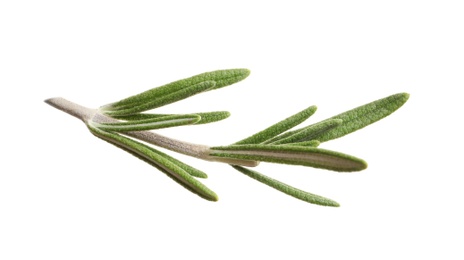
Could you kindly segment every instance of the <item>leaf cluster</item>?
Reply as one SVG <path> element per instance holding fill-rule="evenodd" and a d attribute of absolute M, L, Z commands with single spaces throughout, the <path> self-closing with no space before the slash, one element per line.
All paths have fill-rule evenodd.
<path fill-rule="evenodd" d="M 367 168 L 367 163 L 361 159 L 342 153 L 318 148 L 320 143 L 335 139 L 356 131 L 381 119 L 392 113 L 404 104 L 410 98 L 408 93 L 399 93 L 358 107 L 305 127 L 290 131 L 288 130 L 301 123 L 315 113 L 316 107 L 312 106 L 273 125 L 249 137 L 239 141 L 232 145 L 221 147 L 213 147 L 213 156 L 262 161 L 267 162 L 308 166 L 342 172 L 359 171 Z M 297 189 L 254 171 L 238 166 L 233 167 L 248 176 L 289 195 L 307 202 L 327 206 L 338 206 L 338 203 L 326 198 Z"/>
<path fill-rule="evenodd" d="M 320 144 L 349 134 L 375 122 L 391 114 L 405 103 L 410 95 L 406 93 L 399 93 L 372 102 L 298 129 L 293 129 L 311 117 L 316 111 L 316 106 L 311 106 L 252 135 L 230 145 L 209 147 L 190 145 L 164 137 L 157 144 L 163 143 L 166 148 L 208 160 L 228 163 L 236 170 L 260 182 L 291 196 L 310 203 L 328 206 L 339 206 L 337 202 L 293 187 L 243 166 L 254 166 L 261 162 L 306 166 L 341 172 L 361 171 L 367 167 L 367 163 L 360 158 L 339 152 L 319 148 Z M 243 80 L 250 74 L 248 69 L 229 69 L 203 73 L 192 77 L 176 81 L 141 93 L 104 106 L 97 110 L 96 115 L 85 123 L 94 135 L 124 150 L 148 163 L 167 175 L 189 190 L 203 198 L 213 201 L 218 199 L 216 194 L 197 179 L 208 177 L 205 173 L 174 158 L 148 145 L 133 139 L 144 135 L 148 134 L 144 131 L 180 126 L 204 124 L 222 120 L 230 116 L 229 112 L 221 111 L 179 114 L 162 114 L 145 112 L 205 92 L 221 88 Z"/>

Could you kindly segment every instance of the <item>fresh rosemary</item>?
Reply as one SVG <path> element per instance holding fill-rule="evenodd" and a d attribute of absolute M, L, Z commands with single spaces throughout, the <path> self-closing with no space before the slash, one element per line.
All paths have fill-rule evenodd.
<path fill-rule="evenodd" d="M 195 144 L 169 138 L 148 130 L 188 125 L 195 125 L 215 122 L 227 118 L 230 114 L 224 111 L 183 114 L 154 114 L 145 112 L 189 97 L 203 92 L 221 88 L 243 80 L 250 74 L 248 69 L 231 69 L 208 72 L 167 84 L 101 107 L 97 109 L 90 109 L 61 98 L 51 98 L 44 101 L 50 105 L 80 119 L 85 123 L 92 134 L 126 151 L 152 165 L 172 178 L 187 189 L 207 200 L 218 201 L 217 195 L 196 178 L 207 178 L 205 173 L 182 162 L 152 147 L 137 141 L 136 139 L 183 154 L 210 161 L 215 161 L 229 164 L 238 171 L 254 179 L 291 196 L 310 203 L 328 206 L 340 206 L 337 202 L 290 186 L 247 168 L 256 166 L 261 162 L 300 165 L 342 172 L 360 171 L 367 167 L 366 162 L 356 157 L 338 152 L 319 148 L 320 143 L 341 137 L 362 128 L 387 116 L 403 105 L 410 96 L 406 93 L 395 94 L 353 109 L 322 121 L 296 130 L 288 131 L 303 122 L 316 112 L 316 106 L 311 106 L 249 137 L 230 145 L 215 147 Z"/>

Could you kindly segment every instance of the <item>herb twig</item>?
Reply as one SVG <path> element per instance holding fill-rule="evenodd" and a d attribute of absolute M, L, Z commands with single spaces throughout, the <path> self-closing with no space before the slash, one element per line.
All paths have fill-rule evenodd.
<path fill-rule="evenodd" d="M 189 190 L 203 198 L 213 201 L 218 199 L 217 195 L 195 178 L 207 178 L 205 173 L 135 139 L 176 152 L 202 159 L 230 164 L 238 171 L 258 181 L 289 195 L 307 202 L 327 206 L 339 206 L 337 202 L 293 187 L 244 167 L 253 167 L 263 162 L 305 166 L 343 172 L 359 171 L 367 168 L 367 163 L 359 158 L 339 152 L 318 148 L 321 143 L 346 135 L 384 118 L 402 106 L 410 96 L 405 93 L 396 94 L 361 106 L 314 124 L 295 130 L 289 130 L 303 122 L 316 112 L 316 106 L 311 106 L 252 135 L 230 145 L 211 147 L 173 139 L 151 131 L 156 129 L 212 123 L 227 118 L 230 114 L 226 111 L 219 111 L 181 114 L 161 114 L 144 112 L 208 91 L 218 89 L 239 82 L 249 75 L 248 69 L 231 69 L 208 72 L 170 83 L 95 109 L 87 108 L 62 98 L 53 98 L 45 100 L 45 102 L 83 121 L 92 134 L 141 159 L 163 172 Z"/>

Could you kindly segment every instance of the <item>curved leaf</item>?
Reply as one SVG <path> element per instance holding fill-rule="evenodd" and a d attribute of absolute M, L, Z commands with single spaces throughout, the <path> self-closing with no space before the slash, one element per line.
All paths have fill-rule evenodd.
<path fill-rule="evenodd" d="M 316 106 L 311 106 L 307 108 L 265 129 L 249 137 L 235 143 L 236 144 L 257 144 L 263 142 L 280 134 L 288 130 L 301 123 L 314 114 L 317 108 Z"/>
<path fill-rule="evenodd" d="M 346 154 L 314 147 L 308 147 L 281 145 L 230 145 L 232 146 L 218 147 L 211 147 L 210 156 L 259 161 L 276 163 L 308 166 L 312 167 L 344 172 L 359 171 L 367 168 L 367 163 L 361 159 Z"/>
<path fill-rule="evenodd" d="M 126 98 L 114 103 L 104 106 L 104 109 L 111 110 L 115 110 L 123 108 L 127 108 L 133 106 L 137 106 L 174 93 L 197 84 L 208 81 L 212 81 L 216 84 L 209 90 L 221 88 L 238 82 L 246 78 L 251 72 L 247 69 L 229 69 L 227 70 L 218 70 L 200 74 L 184 79 L 172 82 L 168 84 L 148 90 L 133 96 Z"/>
<path fill-rule="evenodd" d="M 260 182 L 280 191 L 295 198 L 302 200 L 309 203 L 325 206 L 339 207 L 339 204 L 336 202 L 327 198 L 304 191 L 296 188 L 264 175 L 252 170 L 239 166 L 232 166 L 232 167 L 246 175 Z"/>
<path fill-rule="evenodd" d="M 89 125 L 89 130 L 95 135 L 125 150 L 137 155 L 138 157 L 158 166 L 157 168 L 161 169 L 170 176 L 185 185 L 189 190 L 193 191 L 200 196 L 208 200 L 217 201 L 218 197 L 214 192 L 193 177 L 180 167 L 174 161 L 167 158 L 160 153 L 154 152 L 152 148 L 129 138 L 113 133 L 104 131 Z"/>
<path fill-rule="evenodd" d="M 146 99 L 145 102 L 141 103 L 132 104 L 131 106 L 126 106 L 119 108 L 121 109 L 102 108 L 102 111 L 106 114 L 112 116 L 130 115 L 153 109 L 159 107 L 172 103 L 176 102 L 199 93 L 209 90 L 215 87 L 216 83 L 213 81 L 204 81 L 169 94 L 152 99 Z"/>
<path fill-rule="evenodd" d="M 130 121 L 126 122 L 108 123 L 98 123 L 92 122 L 91 124 L 96 127 L 102 130 L 108 131 L 121 132 L 138 131 L 158 129 L 186 125 L 194 124 L 201 120 L 200 116 L 196 115 L 172 115 L 170 116 L 158 117 L 151 119 L 147 119 Z"/>
<path fill-rule="evenodd" d="M 409 99 L 409 94 L 405 93 L 398 93 L 372 102 L 364 105 L 345 112 L 325 120 L 324 121 L 335 119 L 340 119 L 344 122 L 339 126 L 314 137 L 322 143 L 323 142 L 338 138 L 353 132 L 373 123 L 391 114 L 403 105 Z"/>

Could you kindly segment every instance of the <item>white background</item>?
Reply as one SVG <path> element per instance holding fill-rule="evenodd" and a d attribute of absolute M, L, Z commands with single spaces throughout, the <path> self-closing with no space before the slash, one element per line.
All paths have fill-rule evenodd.
<path fill-rule="evenodd" d="M 1 167 L 0 180 L 0 259 L 269 259 L 430 259 L 463 259 L 463 228 L 462 110 L 460 90 L 464 83 L 464 10 L 459 1 L 404 1 L 171 1 L 167 4 L 144 1 L 0 1 L 0 14 Z M 409 101 L 393 115 L 365 129 L 321 146 L 361 157 L 369 163 L 369 168 L 359 173 L 339 173 L 296 166 L 261 164 L 258 171 L 308 191 L 334 199 L 341 204 L 340 208 L 319 207 L 294 199 L 261 184 L 222 164 L 205 162 L 183 156 L 177 157 L 210 174 L 206 184 L 219 194 L 220 200 L 214 204 L 192 194 L 152 167 L 91 135 L 81 122 L 43 103 L 46 98 L 61 96 L 87 106 L 96 107 L 159 85 L 207 71 L 238 67 L 248 68 L 253 72 L 246 80 L 228 88 L 202 94 L 158 110 L 173 113 L 226 110 L 233 114 L 227 120 L 210 125 L 183 127 L 161 131 L 168 136 L 192 142 L 213 145 L 230 144 L 311 105 L 318 105 L 318 111 L 305 125 L 399 91 L 411 93 Z"/>

